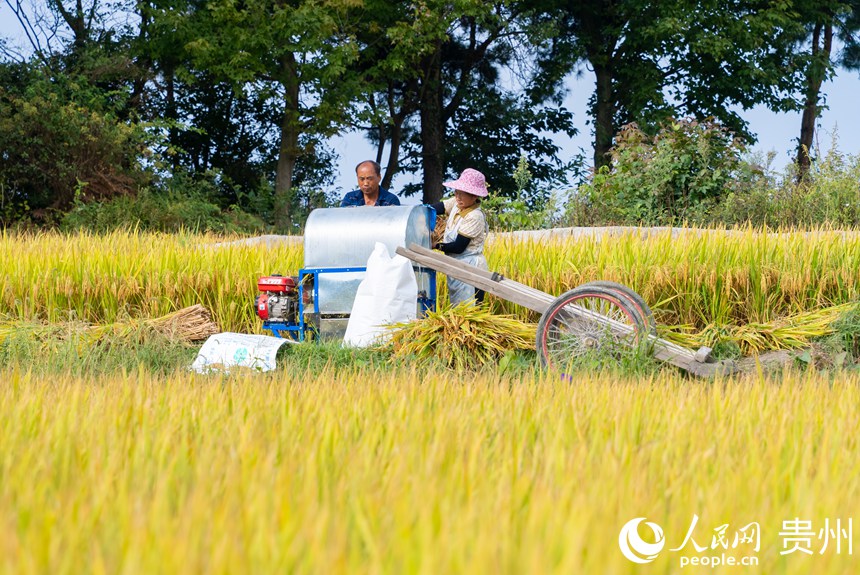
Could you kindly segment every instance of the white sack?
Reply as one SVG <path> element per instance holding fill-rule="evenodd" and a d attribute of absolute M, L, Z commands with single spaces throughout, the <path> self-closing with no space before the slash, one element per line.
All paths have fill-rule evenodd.
<path fill-rule="evenodd" d="M 384 337 L 387 330 L 385 324 L 411 321 L 417 317 L 417 283 L 411 262 L 405 257 L 398 255 L 391 257 L 385 244 L 377 242 L 368 260 L 366 274 L 358 288 L 344 338 L 344 344 L 359 347 L 364 347 L 375 343 Z"/>
<path fill-rule="evenodd" d="M 283 343 L 296 343 L 291 340 L 263 335 L 255 335 L 226 332 L 211 336 L 206 340 L 190 368 L 200 373 L 207 373 L 211 371 L 228 371 L 233 367 L 243 367 L 258 371 L 268 371 L 276 368 L 276 354 Z"/>

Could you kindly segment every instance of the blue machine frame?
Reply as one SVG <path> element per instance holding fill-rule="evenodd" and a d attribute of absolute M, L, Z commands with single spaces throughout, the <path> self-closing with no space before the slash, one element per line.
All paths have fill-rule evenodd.
<path fill-rule="evenodd" d="M 304 341 L 308 332 L 315 332 L 317 327 L 305 321 L 304 296 L 304 281 L 307 276 L 313 276 L 313 314 L 318 317 L 320 313 L 319 306 L 318 280 L 320 275 L 327 274 L 366 272 L 367 267 L 344 267 L 340 268 L 303 268 L 299 270 L 298 309 L 298 323 L 294 324 L 281 322 L 263 321 L 263 328 L 271 331 L 275 337 L 283 337 L 282 333 L 295 341 Z M 436 295 L 437 291 L 435 270 L 419 266 L 412 266 L 416 273 L 425 273 L 428 277 L 430 294 L 419 290 L 417 302 L 421 304 L 422 315 L 428 310 L 436 310 Z"/>

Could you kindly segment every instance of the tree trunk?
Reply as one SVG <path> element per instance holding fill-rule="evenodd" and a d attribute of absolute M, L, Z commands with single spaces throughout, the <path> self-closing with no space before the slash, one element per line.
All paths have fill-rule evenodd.
<path fill-rule="evenodd" d="M 177 114 L 177 108 L 175 94 L 175 71 L 173 67 L 169 66 L 163 70 L 166 86 L 166 105 L 165 114 L 167 119 L 171 121 L 168 136 L 168 140 L 171 146 L 179 147 L 178 141 Z M 171 160 L 173 173 L 176 174 L 179 168 L 179 154 L 171 154 Z"/>
<path fill-rule="evenodd" d="M 132 90 L 129 102 L 130 107 L 136 111 L 140 111 L 142 107 L 142 95 L 149 76 L 151 75 L 153 63 L 149 51 L 144 50 L 142 54 L 137 57 L 135 63 L 137 68 L 132 83 Z M 148 2 L 142 1 L 137 4 L 137 13 L 140 18 L 139 30 L 137 40 L 139 46 L 145 45 L 148 37 L 148 31 L 150 19 Z"/>
<path fill-rule="evenodd" d="M 615 111 L 611 71 L 609 66 L 594 64 L 596 79 L 596 100 L 594 113 L 595 123 L 594 166 L 596 170 L 604 166 L 610 166 L 610 158 L 609 153 L 612 146 L 615 133 L 614 119 Z"/>
<path fill-rule="evenodd" d="M 388 135 L 387 126 L 381 121 L 377 125 L 378 137 L 378 142 L 375 160 L 377 163 L 382 164 L 382 158 Z"/>
<path fill-rule="evenodd" d="M 51 5 L 66 23 L 72 32 L 73 38 L 69 62 L 72 68 L 77 68 L 91 39 L 91 25 L 95 16 L 98 5 L 98 1 L 93 1 L 88 13 L 83 6 L 81 0 L 76 0 L 73 8 L 67 8 L 64 4 L 64 0 L 50 0 L 49 5 Z"/>
<path fill-rule="evenodd" d="M 403 139 L 403 123 L 417 110 L 417 103 L 414 97 L 405 97 L 399 110 L 395 112 L 397 101 L 395 85 L 389 81 L 387 100 L 387 106 L 389 113 L 388 133 L 390 140 L 390 147 L 381 186 L 386 189 L 390 189 L 394 177 L 400 170 L 399 158 Z M 403 91 L 409 94 L 415 95 L 419 93 L 419 83 L 414 79 L 409 82 L 408 90 Z"/>
<path fill-rule="evenodd" d="M 438 202 L 442 197 L 445 168 L 444 161 L 444 142 L 445 128 L 443 114 L 443 99 L 441 79 L 441 43 L 437 43 L 437 48 L 427 62 L 424 92 L 420 102 L 421 139 L 422 145 L 422 166 L 424 171 L 423 184 L 423 203 L 428 204 Z"/>
<path fill-rule="evenodd" d="M 812 59 L 806 74 L 806 93 L 801 123 L 801 130 L 796 159 L 798 169 L 797 180 L 802 181 L 808 177 L 810 168 L 810 153 L 813 146 L 815 123 L 820 114 L 819 102 L 820 96 L 820 89 L 829 67 L 833 33 L 832 22 L 825 24 L 817 23 L 814 28 L 812 38 Z M 822 30 L 824 33 L 823 46 L 819 45 L 822 40 Z"/>
<path fill-rule="evenodd" d="M 388 159 L 385 168 L 384 176 L 380 186 L 386 189 L 390 189 L 393 178 L 399 170 L 399 156 L 402 137 L 402 123 L 397 123 L 390 126 L 390 141 Z"/>
<path fill-rule="evenodd" d="M 298 141 L 300 133 L 299 119 L 299 83 L 297 75 L 295 59 L 291 53 L 282 58 L 282 75 L 281 82 L 285 90 L 284 101 L 284 112 L 281 124 L 281 135 L 276 172 L 274 196 L 274 217 L 275 225 L 286 232 L 292 232 L 292 178 L 299 151 Z"/>

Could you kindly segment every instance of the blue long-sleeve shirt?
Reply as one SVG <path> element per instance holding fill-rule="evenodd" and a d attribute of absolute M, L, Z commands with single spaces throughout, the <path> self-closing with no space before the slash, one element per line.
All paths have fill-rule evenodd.
<path fill-rule="evenodd" d="M 346 194 L 343 198 L 341 203 L 341 207 L 347 207 L 366 206 L 364 196 L 361 190 L 356 190 Z M 380 187 L 378 197 L 375 206 L 399 206 L 400 204 L 399 198 L 395 195 Z"/>

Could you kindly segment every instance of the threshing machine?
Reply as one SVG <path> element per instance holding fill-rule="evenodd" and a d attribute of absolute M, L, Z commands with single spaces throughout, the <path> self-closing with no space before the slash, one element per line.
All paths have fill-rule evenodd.
<path fill-rule="evenodd" d="M 396 249 L 414 244 L 426 248 L 431 247 L 431 234 L 435 226 L 436 212 L 428 206 L 409 206 L 337 208 L 323 208 L 312 211 L 306 223 L 304 237 L 304 265 L 295 276 L 272 275 L 258 279 L 258 294 L 255 301 L 256 314 L 263 320 L 263 327 L 278 337 L 288 337 L 301 341 L 310 336 L 326 339 L 343 338 L 359 285 L 365 274 L 367 261 L 377 242 L 385 244 L 392 256 Z M 420 318 L 426 309 L 436 309 L 436 272 L 428 267 L 414 266 L 418 290 L 417 311 Z"/>

